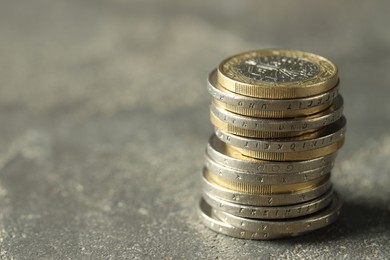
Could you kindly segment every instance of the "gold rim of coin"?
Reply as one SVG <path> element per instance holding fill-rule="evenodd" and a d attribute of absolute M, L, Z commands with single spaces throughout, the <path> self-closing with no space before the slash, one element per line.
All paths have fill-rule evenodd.
<path fill-rule="evenodd" d="M 294 137 L 313 132 L 317 131 L 320 128 L 316 128 L 303 131 L 278 132 L 274 131 L 260 131 L 248 129 L 244 129 L 227 123 L 221 120 L 211 111 L 210 112 L 210 120 L 213 125 L 218 128 L 226 132 L 233 134 L 239 135 L 239 136 L 259 138 L 277 138 L 290 137 Z"/>
<path fill-rule="evenodd" d="M 284 194 L 299 192 L 312 189 L 326 182 L 330 179 L 330 173 L 328 173 L 315 179 L 305 182 L 289 184 L 270 184 L 248 183 L 230 180 L 219 176 L 216 174 L 206 169 L 204 171 L 204 176 L 211 182 L 224 188 L 239 192 L 246 193 L 263 195 Z"/>
<path fill-rule="evenodd" d="M 333 100 L 318 106 L 308 108 L 299 110 L 285 110 L 275 111 L 277 110 L 272 111 L 260 110 L 245 108 L 240 107 L 231 105 L 224 103 L 219 100 L 214 98 L 214 103 L 220 107 L 225 109 L 231 112 L 247 116 L 257 117 L 264 118 L 288 118 L 308 116 L 314 114 L 318 113 L 329 108 L 332 104 Z"/>
<path fill-rule="evenodd" d="M 227 89 L 236 93 L 243 95 L 261 98 L 279 99 L 296 98 L 306 97 L 316 95 L 327 91 L 334 87 L 338 82 L 338 74 L 336 65 L 324 57 L 311 53 L 294 50 L 272 49 L 266 49 L 242 53 L 228 58 L 221 62 L 218 68 L 217 82 Z M 292 63 L 291 67 L 299 67 L 300 71 L 294 71 L 275 66 L 275 62 L 279 62 Z M 253 59 L 262 59 L 267 62 L 271 59 L 271 64 L 259 63 Z M 240 68 L 244 67 L 246 71 L 243 72 Z M 264 72 L 264 76 L 259 74 Z"/>
<path fill-rule="evenodd" d="M 226 144 L 226 146 L 230 149 L 236 150 L 243 155 L 246 156 L 258 159 L 266 160 L 281 161 L 292 161 L 307 160 L 328 155 L 334 153 L 343 146 L 344 142 L 344 137 L 341 140 L 328 146 L 322 147 L 321 148 L 304 151 L 294 152 L 266 152 L 250 150 L 243 149 L 239 148 Z"/>

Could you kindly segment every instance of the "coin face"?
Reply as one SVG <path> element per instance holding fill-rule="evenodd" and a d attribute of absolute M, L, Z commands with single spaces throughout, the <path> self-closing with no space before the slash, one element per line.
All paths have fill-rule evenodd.
<path fill-rule="evenodd" d="M 243 60 L 241 63 L 237 64 L 237 72 L 244 76 L 257 81 L 274 82 L 293 82 L 305 80 L 316 75 L 320 72 L 319 66 L 312 62 L 301 58 L 272 55 L 273 56 L 253 57 Z"/>
<path fill-rule="evenodd" d="M 337 67 L 330 61 L 323 57 L 311 53 L 293 50 L 269 49 L 243 53 L 230 57 L 221 62 L 218 68 L 217 80 L 221 86 L 237 94 L 259 98 L 278 99 L 283 99 L 307 97 L 317 95 L 325 92 L 337 85 L 338 81 Z"/>

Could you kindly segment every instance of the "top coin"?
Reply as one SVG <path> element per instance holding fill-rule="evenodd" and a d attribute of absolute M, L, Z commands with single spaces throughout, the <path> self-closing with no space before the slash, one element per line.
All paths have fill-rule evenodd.
<path fill-rule="evenodd" d="M 327 59 L 318 55 L 311 53 L 294 50 L 270 49 L 246 52 L 228 58 L 221 62 L 218 68 L 218 83 L 227 89 L 236 93 L 243 95 L 261 98 L 280 99 L 307 97 L 323 93 L 333 88 L 338 82 L 338 75 L 336 65 Z"/>

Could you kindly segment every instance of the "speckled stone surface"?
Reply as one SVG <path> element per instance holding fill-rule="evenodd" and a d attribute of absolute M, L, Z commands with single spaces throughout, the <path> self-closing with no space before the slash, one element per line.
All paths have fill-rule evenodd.
<path fill-rule="evenodd" d="M 287 3 L 283 1 L 162 1 L 86 0 L 54 1 L 50 0 L 0 2 L 0 259 L 339 259 L 390 259 L 390 38 L 389 1 L 295 1 Z M 321 54 L 336 62 L 339 67 L 348 125 L 347 142 L 340 152 L 333 174 L 333 182 L 345 201 L 340 220 L 331 227 L 298 238 L 264 242 L 235 239 L 214 233 L 203 226 L 196 215 L 196 207 L 200 194 L 199 174 L 202 167 L 203 152 L 212 128 L 208 118 L 209 97 L 205 85 L 206 75 L 224 58 L 237 52 L 268 47 L 277 47 L 299 49 Z"/>

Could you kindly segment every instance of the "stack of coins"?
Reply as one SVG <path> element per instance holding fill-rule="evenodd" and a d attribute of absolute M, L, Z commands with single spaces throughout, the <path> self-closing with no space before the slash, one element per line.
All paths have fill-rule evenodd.
<path fill-rule="evenodd" d="M 199 213 L 204 223 L 214 231 L 234 237 L 253 239 L 272 239 L 303 234 L 326 226 L 334 222 L 338 217 L 342 203 L 339 196 L 332 188 L 330 177 L 337 150 L 343 145 L 346 121 L 342 114 L 343 100 L 339 92 L 339 80 L 336 65 L 321 56 L 310 53 L 292 50 L 269 49 L 238 54 L 222 61 L 218 68 L 210 73 L 208 80 L 208 89 L 213 98 L 210 108 L 210 119 L 215 128 L 215 132 L 211 137 L 206 149 L 205 164 L 202 174 L 202 198 L 199 205 Z"/>

